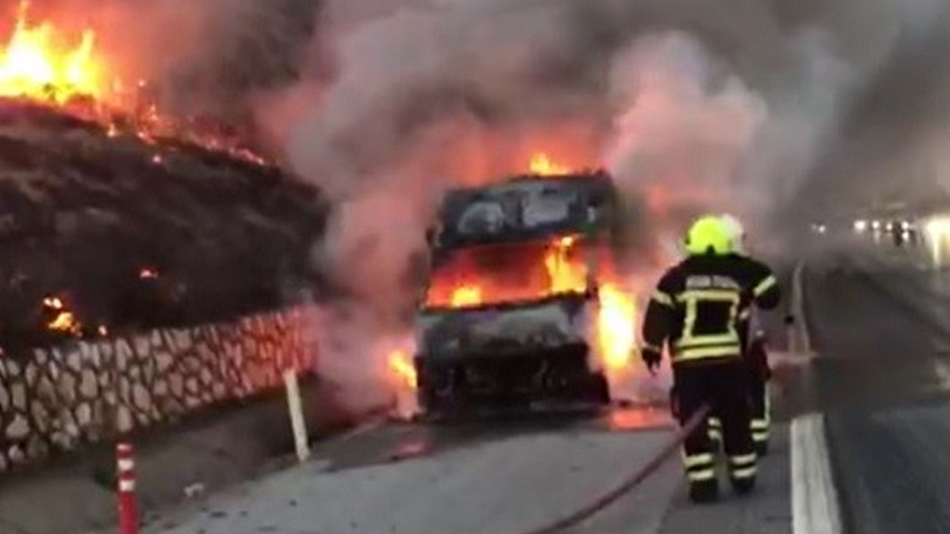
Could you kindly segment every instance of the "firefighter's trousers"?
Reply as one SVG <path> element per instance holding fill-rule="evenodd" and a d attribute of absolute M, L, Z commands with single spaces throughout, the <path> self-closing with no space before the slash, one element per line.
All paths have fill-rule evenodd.
<path fill-rule="evenodd" d="M 736 490 L 743 492 L 751 490 L 755 483 L 756 467 L 756 455 L 751 434 L 751 412 L 746 383 L 748 376 L 747 368 L 743 361 L 737 358 L 733 360 L 720 360 L 674 365 L 674 389 L 677 399 L 677 415 L 682 425 L 706 404 L 721 420 L 724 450 L 728 458 L 730 478 Z M 687 477 L 691 487 L 691 494 L 702 493 L 717 486 L 714 447 L 708 431 L 708 420 L 704 420 L 684 441 L 684 459 Z"/>
<path fill-rule="evenodd" d="M 749 392 L 749 398 L 751 409 L 750 429 L 755 448 L 759 456 L 767 454 L 769 445 L 771 417 L 770 412 L 771 408 L 769 394 L 768 381 L 762 377 L 757 371 L 749 374 L 747 385 Z M 717 445 L 722 442 L 722 423 L 720 417 L 714 413 L 708 418 L 708 433 L 711 440 Z"/>
<path fill-rule="evenodd" d="M 749 375 L 748 383 L 752 413 L 750 427 L 753 441 L 758 454 L 763 455 L 767 453 L 768 449 L 770 430 L 770 406 L 768 382 L 755 372 Z"/>

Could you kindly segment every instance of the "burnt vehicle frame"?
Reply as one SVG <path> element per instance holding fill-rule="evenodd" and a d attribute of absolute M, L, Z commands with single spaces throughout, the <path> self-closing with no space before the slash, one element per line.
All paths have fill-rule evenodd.
<path fill-rule="evenodd" d="M 611 177 L 603 171 L 590 171 L 553 176 L 521 175 L 491 186 L 450 191 L 444 199 L 436 227 L 429 232 L 430 273 L 439 271 L 455 253 L 480 247 L 546 242 L 566 237 L 581 239 L 596 253 L 585 255 L 587 281 L 585 290 L 550 294 L 531 299 L 482 303 L 464 307 L 427 305 L 427 298 L 434 276 L 430 276 L 420 297 L 416 318 L 416 353 L 413 360 L 417 374 L 419 403 L 424 413 L 432 415 L 462 410 L 532 408 L 545 403 L 603 406 L 612 402 L 607 377 L 595 354 L 589 322 L 596 319 L 598 300 L 598 253 L 611 253 L 619 228 L 620 199 Z M 466 220 L 478 208 L 495 216 L 485 216 L 481 227 L 466 226 Z M 530 211 L 546 201 L 555 207 L 554 215 L 526 217 Z M 504 334 L 516 330 L 518 335 Z"/>

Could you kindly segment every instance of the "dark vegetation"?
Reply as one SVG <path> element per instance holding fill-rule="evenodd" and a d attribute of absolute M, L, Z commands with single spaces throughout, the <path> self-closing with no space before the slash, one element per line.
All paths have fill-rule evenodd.
<path fill-rule="evenodd" d="M 146 142 L 133 135 L 108 136 L 102 127 L 47 108 L 4 102 L 0 104 L 0 345 L 7 353 L 73 336 L 101 336 L 100 324 L 110 333 L 161 326 L 175 326 L 220 321 L 289 304 L 319 281 L 310 264 L 311 251 L 326 222 L 327 207 L 316 190 L 277 170 L 193 145 L 170 141 Z M 51 329 L 49 324 L 65 311 L 71 311 L 82 328 Z"/>

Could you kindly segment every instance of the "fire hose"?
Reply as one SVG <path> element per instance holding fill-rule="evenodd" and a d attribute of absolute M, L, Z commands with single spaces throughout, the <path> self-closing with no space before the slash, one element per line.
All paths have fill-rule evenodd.
<path fill-rule="evenodd" d="M 614 488 L 593 501 L 572 513 L 539 528 L 524 532 L 523 534 L 554 534 L 579 524 L 603 510 L 631 491 L 657 470 L 680 446 L 687 436 L 695 430 L 701 424 L 708 414 L 710 407 L 703 404 L 685 423 L 670 442 L 649 462 L 624 480 Z"/>

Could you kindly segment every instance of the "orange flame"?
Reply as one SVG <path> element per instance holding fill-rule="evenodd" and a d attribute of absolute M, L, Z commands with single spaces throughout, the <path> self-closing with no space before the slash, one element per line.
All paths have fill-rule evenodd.
<path fill-rule="evenodd" d="M 597 320 L 597 334 L 600 353 L 605 367 L 610 371 L 616 371 L 626 368 L 631 362 L 631 357 L 635 344 L 635 337 L 634 330 L 636 326 L 637 313 L 636 302 L 632 296 L 622 291 L 618 285 L 611 283 L 605 283 L 599 287 L 599 301 L 600 307 Z"/>
<path fill-rule="evenodd" d="M 54 40 L 54 27 L 48 21 L 33 25 L 28 19 L 29 1 L 23 0 L 19 5 L 14 32 L 0 53 L 0 96 L 13 97 L 25 97 L 42 100 L 49 100 L 61 104 L 77 96 L 98 98 L 102 96 L 106 85 L 103 79 L 103 67 L 94 55 L 96 34 L 90 30 L 83 31 L 80 40 L 72 47 L 59 47 Z"/>
<path fill-rule="evenodd" d="M 403 381 L 405 385 L 413 389 L 417 388 L 417 375 L 416 370 L 406 352 L 402 350 L 395 350 L 389 354 L 388 364 L 393 373 Z"/>
<path fill-rule="evenodd" d="M 482 298 L 481 289 L 476 286 L 469 286 L 465 285 L 457 288 L 452 291 L 451 300 L 451 307 L 458 308 L 476 306 L 482 302 Z"/>
<path fill-rule="evenodd" d="M 590 244 L 575 236 L 566 236 L 545 244 L 525 243 L 480 247 L 456 252 L 455 257 L 435 271 L 427 296 L 427 306 L 465 308 L 488 304 L 534 300 L 552 295 L 584 292 L 589 286 L 590 267 L 584 260 L 585 255 L 595 252 L 606 252 L 597 244 Z M 634 291 L 626 291 L 605 253 L 599 262 L 597 277 L 598 281 L 599 312 L 596 321 L 595 341 L 603 364 L 608 371 L 628 368 L 636 345 L 635 334 L 637 309 Z"/>
<path fill-rule="evenodd" d="M 155 144 L 158 138 L 173 137 L 186 140 L 213 151 L 226 152 L 234 157 L 259 164 L 267 163 L 264 159 L 240 145 L 240 141 L 213 120 L 201 125 L 195 118 L 173 118 L 162 115 L 146 93 L 149 84 L 142 80 L 135 84 L 124 84 L 97 46 L 97 33 L 88 27 L 71 39 L 49 21 L 30 21 L 29 14 L 30 4 L 28 0 L 20 0 L 13 31 L 5 43 L 0 44 L 0 97 L 25 99 L 55 106 L 63 106 L 65 111 L 102 125 L 104 134 L 115 138 L 126 130 L 146 143 Z M 152 164 L 160 165 L 165 160 L 161 154 L 154 154 Z"/>
<path fill-rule="evenodd" d="M 449 261 L 434 273 L 426 298 L 427 306 L 464 308 L 493 303 L 532 300 L 551 295 L 570 293 L 583 293 L 587 288 L 587 267 L 583 260 L 578 239 L 574 237 L 562 237 L 548 243 L 542 242 L 487 246 L 457 251 Z"/>
<path fill-rule="evenodd" d="M 546 176 L 566 174 L 570 172 L 569 167 L 554 162 L 546 153 L 536 153 L 531 158 L 529 164 L 529 169 L 532 174 Z"/>
<path fill-rule="evenodd" d="M 568 257 L 576 241 L 575 237 L 569 236 L 558 239 L 545 256 L 545 266 L 551 280 L 550 293 L 555 294 L 582 292 L 587 288 L 587 269 L 583 262 Z"/>
<path fill-rule="evenodd" d="M 46 325 L 49 330 L 67 333 L 76 336 L 81 336 L 82 325 L 76 319 L 74 314 L 68 309 L 63 301 L 58 297 L 46 297 L 43 301 L 43 306 L 48 310 L 56 314 L 48 321 Z"/>

